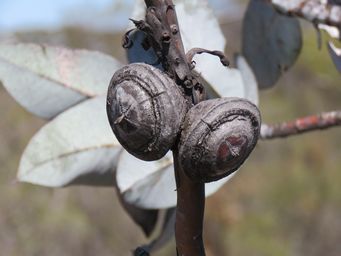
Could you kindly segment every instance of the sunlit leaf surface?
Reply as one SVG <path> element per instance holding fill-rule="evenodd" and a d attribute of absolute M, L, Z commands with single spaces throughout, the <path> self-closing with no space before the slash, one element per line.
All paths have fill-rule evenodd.
<path fill-rule="evenodd" d="M 242 37 L 242 53 L 247 60 L 255 74 L 260 88 L 267 88 L 273 86 L 280 77 L 282 73 L 289 69 L 295 62 L 300 52 L 302 45 L 301 31 L 299 23 L 297 19 L 284 16 L 279 14 L 271 5 L 267 0 L 251 0 L 244 18 Z"/>
<path fill-rule="evenodd" d="M 323 24 L 318 24 L 318 28 L 321 30 L 323 30 L 327 32 L 330 37 L 331 35 L 331 37 L 336 39 L 340 38 L 340 28 L 334 27 L 335 26 L 330 26 Z"/>
<path fill-rule="evenodd" d="M 211 50 L 218 50 L 224 52 L 226 44 L 226 41 L 218 22 L 217 18 L 209 6 L 207 1 L 197 0 L 192 1 L 175 1 L 179 24 L 183 42 L 186 51 L 196 47 L 205 48 Z M 243 82 L 240 74 L 237 69 L 228 68 L 222 65 L 217 57 L 206 54 L 202 54 L 195 57 L 196 66 L 195 70 L 200 73 L 203 78 L 207 81 L 210 87 L 222 97 L 243 97 L 244 93 Z"/>
<path fill-rule="evenodd" d="M 240 55 L 236 55 L 236 65 L 241 74 L 243 80 L 244 90 L 244 98 L 245 98 L 250 101 L 256 105 L 258 105 L 259 101 L 258 86 L 256 78 L 251 68 L 244 57 Z"/>
<path fill-rule="evenodd" d="M 11 95 L 27 110 L 40 117 L 49 119 L 55 116 L 59 113 L 80 102 L 89 98 L 105 94 L 112 75 L 121 65 L 116 60 L 111 57 L 101 53 L 82 50 L 71 50 L 63 48 L 32 44 L 0 44 L 0 80 Z"/>
<path fill-rule="evenodd" d="M 118 153 L 121 149 L 110 128 L 105 111 L 105 96 L 100 96 L 80 104 L 66 111 L 40 129 L 36 135 L 30 141 L 22 156 L 20 163 L 18 177 L 20 181 L 52 187 L 60 187 L 72 184 L 79 184 L 108 186 L 113 185 Z"/>

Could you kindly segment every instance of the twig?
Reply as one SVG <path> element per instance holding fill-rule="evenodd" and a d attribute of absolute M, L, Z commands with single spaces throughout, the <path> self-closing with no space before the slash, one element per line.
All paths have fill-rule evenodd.
<path fill-rule="evenodd" d="M 312 115 L 307 117 L 300 118 L 293 121 L 276 124 L 271 125 L 263 124 L 261 128 L 261 134 L 260 138 L 264 140 L 266 139 L 270 139 L 286 137 L 312 131 L 326 129 L 332 127 L 341 125 L 341 111 L 333 111 L 331 112 L 327 112 L 316 115 Z"/>
<path fill-rule="evenodd" d="M 158 54 L 164 69 L 168 72 L 179 85 L 186 83 L 190 83 L 192 79 L 192 72 L 187 62 L 181 37 L 180 31 L 174 6 L 172 0 L 145 0 L 147 8 L 145 21 L 139 21 L 143 26 L 137 27 L 144 31 L 148 35 L 151 45 L 157 54 Z"/>
<path fill-rule="evenodd" d="M 271 0 L 271 2 L 276 9 L 282 13 L 287 15 L 300 17 L 305 19 L 315 24 L 324 24 L 337 27 L 341 30 L 341 6 L 333 4 L 328 3 L 324 3 L 319 0 Z"/>
<path fill-rule="evenodd" d="M 193 48 L 186 53 L 186 57 L 188 62 L 191 63 L 193 62 L 193 59 L 195 55 L 205 53 L 213 55 L 219 57 L 222 64 L 222 65 L 227 66 L 229 66 L 229 62 L 224 53 L 220 51 L 214 50 L 209 50 L 201 48 Z M 193 66 L 192 68 L 194 68 Z"/>
<path fill-rule="evenodd" d="M 205 187 L 204 183 L 195 183 L 189 179 L 179 165 L 179 154 L 177 150 L 173 151 L 175 173 L 177 186 L 177 203 L 176 220 L 175 233 L 177 250 L 178 256 L 183 256 L 187 255 L 204 256 L 205 252 L 203 240 L 203 223 L 205 203 Z"/>

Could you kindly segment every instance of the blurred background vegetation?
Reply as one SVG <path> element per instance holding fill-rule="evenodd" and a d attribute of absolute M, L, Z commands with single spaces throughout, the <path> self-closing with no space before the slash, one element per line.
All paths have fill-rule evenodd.
<path fill-rule="evenodd" d="M 295 137 L 270 141 L 261 141 L 252 155 L 238 174 L 218 192 L 207 200 L 205 223 L 205 237 L 208 256 L 232 256 L 298 256 L 302 255 L 317 256 L 341 256 L 341 129 L 335 128 L 322 132 L 315 132 Z M 129 255 L 129 251 L 137 245 L 147 242 L 140 230 L 127 216 L 118 202 L 113 188 L 72 187 L 60 189 L 50 189 L 32 185 L 16 183 L 15 178 L 20 156 L 29 140 L 45 122 L 28 113 L 16 103 L 4 89 L 0 86 L 0 107 L 1 111 L 0 134 L 0 161 L 1 165 L 0 180 L 0 241 L 1 255 L 12 256 L 48 256 L 73 255 L 90 256 Z M 260 107 L 264 122 L 274 122 L 288 120 L 301 116 L 340 108 L 341 89 L 340 76 L 336 71 L 328 55 L 325 45 L 321 51 L 317 49 L 316 33 L 308 23 L 302 22 L 304 29 L 304 48 L 298 62 L 280 81 L 274 89 L 261 92 Z M 4 34 L 1 40 L 44 43 L 75 48 L 83 48 L 105 52 L 125 62 L 123 50 L 119 47 L 121 40 L 121 33 L 104 32 L 71 26 L 55 30 L 47 30 L 18 32 L 11 35 L 10 39 Z M 223 30 L 228 42 L 226 51 L 229 57 L 240 48 L 241 20 L 229 20 L 222 17 L 221 21 Z M 174 241 L 156 255 L 174 256 Z"/>

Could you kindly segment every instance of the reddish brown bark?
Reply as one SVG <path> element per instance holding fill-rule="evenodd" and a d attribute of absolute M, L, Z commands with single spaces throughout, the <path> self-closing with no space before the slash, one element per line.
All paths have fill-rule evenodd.
<path fill-rule="evenodd" d="M 271 139 L 291 136 L 317 130 L 321 130 L 336 126 L 341 126 L 341 111 L 332 111 L 300 118 L 292 121 L 269 125 L 265 124 L 262 125 L 261 134 L 260 138 L 265 140 L 266 139 Z"/>

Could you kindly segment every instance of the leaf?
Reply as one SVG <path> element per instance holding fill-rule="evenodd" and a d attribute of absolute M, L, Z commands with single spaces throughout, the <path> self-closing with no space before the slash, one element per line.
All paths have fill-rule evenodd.
<path fill-rule="evenodd" d="M 332 4 L 341 6 L 341 0 L 328 0 L 328 4 Z"/>
<path fill-rule="evenodd" d="M 262 0 L 252 0 L 249 3 L 243 22 L 242 54 L 246 59 L 254 72 L 260 88 L 268 88 L 273 86 L 279 79 L 283 72 L 287 71 L 295 62 L 299 55 L 302 45 L 302 38 L 300 26 L 297 19 L 280 15 L 271 5 L 270 1 Z"/>
<path fill-rule="evenodd" d="M 224 52 L 226 41 L 219 25 L 219 23 L 212 10 L 209 6 L 207 0 L 198 0 L 188 1 L 174 0 L 182 39 L 186 51 L 196 47 L 205 48 L 211 50 L 218 50 Z M 237 69 L 228 68 L 222 65 L 217 57 L 205 54 L 201 55 L 197 55 L 194 59 L 196 62 L 196 66 L 195 70 L 204 78 L 208 84 L 206 86 L 209 94 L 213 97 L 244 97 L 244 90 L 243 81 L 240 73 Z M 145 9 L 144 1 L 138 0 L 134 6 L 134 10 L 132 16 L 135 20 L 144 19 Z M 150 56 L 146 55 L 146 61 L 149 61 Z M 205 34 L 201 32 L 205 30 Z"/>
<path fill-rule="evenodd" d="M 148 162 L 140 160 L 131 155 L 125 151 L 122 151 L 118 159 L 118 163 L 116 175 L 117 181 L 117 186 L 119 190 L 123 195 L 124 200 L 135 205 L 136 206 L 148 209 L 168 208 L 175 205 L 176 197 L 175 187 L 176 189 L 172 164 L 172 154 L 168 153 L 165 157 L 157 161 Z M 164 175 L 169 173 L 171 175 Z"/>
<path fill-rule="evenodd" d="M 162 70 L 162 65 L 158 62 L 158 58 L 155 52 L 151 46 L 147 50 L 143 45 L 144 41 L 146 38 L 146 36 L 144 32 L 134 29 L 127 36 L 129 40 L 131 45 L 126 49 L 127 56 L 129 63 L 135 63 L 140 62 L 148 64 L 158 68 Z"/>
<path fill-rule="evenodd" d="M 219 23 L 208 4 L 207 1 L 197 0 L 193 1 L 182 2 L 178 1 L 176 7 L 182 38 L 186 52 L 195 47 L 206 48 L 204 49 L 224 51 L 225 49 L 226 41 L 220 28 Z M 229 92 L 231 96 L 242 97 L 242 92 L 240 91 L 241 79 L 239 75 L 233 69 L 229 69 L 222 65 L 217 57 L 205 54 L 201 55 L 197 55 L 194 59 L 196 63 L 195 69 L 209 84 L 212 88 L 220 94 L 226 94 L 221 92 Z M 209 38 L 213 40 L 208 40 Z"/>
<path fill-rule="evenodd" d="M 120 193 L 118 193 L 118 196 L 123 207 L 128 214 L 133 220 L 135 223 L 141 227 L 143 231 L 146 236 L 150 236 L 151 234 L 154 230 L 156 226 L 159 212 L 159 210 L 156 210 L 142 209 L 131 204 L 126 202 L 125 201 Z"/>
<path fill-rule="evenodd" d="M 323 30 L 327 32 L 330 37 L 338 39 L 341 38 L 340 33 L 341 35 L 340 30 L 340 28 L 334 26 L 330 26 L 325 24 L 318 24 L 318 28 L 319 30 Z"/>
<path fill-rule="evenodd" d="M 243 56 L 239 55 L 236 58 L 236 62 L 237 68 L 231 68 L 227 69 L 224 73 L 228 75 L 224 84 L 220 83 L 215 86 L 206 86 L 207 93 L 209 99 L 215 98 L 226 97 L 237 97 L 244 98 L 252 102 L 257 105 L 259 104 L 258 86 L 257 81 L 253 72 Z"/>
<path fill-rule="evenodd" d="M 205 89 L 206 88 L 210 98 L 227 97 L 236 97 L 243 98 L 245 97 L 245 93 L 244 84 L 241 72 L 238 70 L 234 68 L 225 68 L 225 70 L 220 70 L 222 71 L 217 70 L 215 79 L 217 80 L 215 84 L 214 85 L 210 83 L 206 85 Z M 218 79 L 221 77 L 223 80 Z"/>
<path fill-rule="evenodd" d="M 176 208 L 171 208 L 166 211 L 166 213 L 162 229 L 160 233 L 157 238 L 152 241 L 148 246 L 148 250 L 151 252 L 154 252 L 162 248 L 170 239 L 174 237 L 175 230 L 176 212 Z"/>
<path fill-rule="evenodd" d="M 51 187 L 61 187 L 73 184 L 112 186 L 114 182 L 114 172 L 116 168 L 118 152 L 122 149 L 114 136 L 108 123 L 105 108 L 106 96 L 101 96 L 86 101 L 64 112 L 40 129 L 36 135 L 31 139 L 22 156 L 19 167 L 18 178 L 21 181 Z"/>
<path fill-rule="evenodd" d="M 237 55 L 235 59 L 236 59 L 236 65 L 241 74 L 243 80 L 244 90 L 245 93 L 244 98 L 250 101 L 256 105 L 258 105 L 259 101 L 258 86 L 256 78 L 251 68 L 244 57 L 240 55 Z"/>
<path fill-rule="evenodd" d="M 122 195 L 118 190 L 117 192 L 118 198 L 121 204 L 125 210 L 135 223 L 141 228 L 145 235 L 145 236 L 149 237 L 155 229 L 156 228 L 159 212 L 159 210 L 155 210 L 143 209 L 135 206 L 125 201 Z M 114 174 L 115 184 L 116 189 L 117 187 L 117 182 L 116 177 Z"/>
<path fill-rule="evenodd" d="M 148 244 L 137 248 L 134 253 L 134 255 L 148 255 L 153 252 L 155 252 L 163 247 L 170 239 L 174 237 L 175 227 L 176 212 L 176 208 L 171 208 L 166 211 L 166 212 L 161 231 L 159 235 L 153 240 Z"/>
<path fill-rule="evenodd" d="M 176 198 L 177 198 L 172 156 L 169 152 L 165 157 L 160 160 L 152 162 L 148 162 L 137 159 L 125 151 L 122 151 L 119 156 L 116 175 L 117 182 L 117 186 L 125 201 L 142 208 L 147 209 L 158 209 L 174 207 L 176 204 Z M 206 197 L 214 193 L 234 175 L 231 175 L 216 182 L 206 184 Z"/>
<path fill-rule="evenodd" d="M 101 53 L 82 50 L 71 50 L 63 48 L 49 46 L 30 44 L 22 44 L 0 44 L 0 80 L 9 93 L 27 110 L 40 117 L 48 119 L 52 118 L 61 112 L 78 103 L 92 97 L 105 94 L 110 80 L 114 72 L 121 66 L 116 60 L 111 57 Z"/>
<path fill-rule="evenodd" d="M 338 48 L 331 42 L 328 43 L 328 48 L 329 54 L 330 54 L 333 61 L 338 71 L 341 72 L 341 49 Z"/>
<path fill-rule="evenodd" d="M 162 70 L 162 65 L 158 63 L 158 58 L 155 52 L 152 47 L 146 48 L 144 42 L 146 37 L 145 33 L 136 29 L 134 24 L 131 21 L 128 26 L 128 31 L 131 31 L 126 35 L 131 44 L 126 50 L 127 58 L 129 63 L 135 63 L 140 62 L 148 64 L 158 68 Z M 133 13 L 132 11 L 131 17 L 136 20 L 142 20 L 145 18 L 146 6 L 144 0 L 136 0 L 134 6 Z"/>
<path fill-rule="evenodd" d="M 226 44 L 226 41 L 221 29 L 218 21 L 212 10 L 209 6 L 207 1 L 197 0 L 192 1 L 175 1 L 178 18 L 183 42 L 186 51 L 196 47 L 212 50 L 218 50 L 224 52 Z M 210 55 L 205 54 L 201 55 L 197 55 L 194 59 L 196 63 L 195 69 L 208 83 L 208 91 L 214 91 L 221 97 L 238 97 L 243 98 L 244 96 L 243 80 L 238 70 L 226 67 L 222 65 L 217 57 Z"/>

